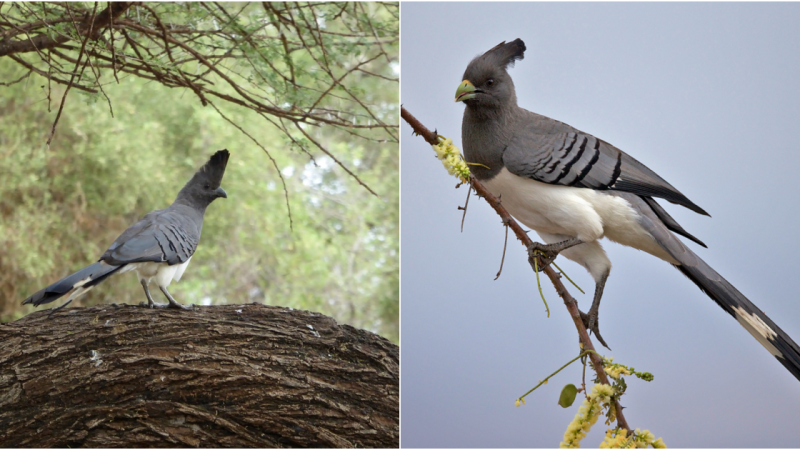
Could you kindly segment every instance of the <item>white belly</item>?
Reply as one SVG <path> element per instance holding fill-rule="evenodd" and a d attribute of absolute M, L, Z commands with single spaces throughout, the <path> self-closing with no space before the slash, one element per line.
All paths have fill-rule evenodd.
<path fill-rule="evenodd" d="M 676 263 L 658 244 L 652 236 L 639 223 L 639 213 L 625 199 L 590 189 L 565 186 L 552 185 L 514 175 L 504 167 L 498 175 L 484 184 L 494 195 L 500 197 L 502 205 L 516 218 L 525 225 L 540 233 L 570 237 L 576 237 L 587 243 L 606 237 L 613 241 L 644 251 L 672 263 Z"/>
<path fill-rule="evenodd" d="M 127 265 L 121 272 L 122 273 L 135 270 L 141 280 L 145 280 L 148 284 L 154 278 L 158 287 L 168 287 L 172 281 L 179 281 L 191 261 L 191 256 L 187 261 L 181 264 L 169 265 L 165 263 L 144 262 L 140 263 L 132 263 Z"/>

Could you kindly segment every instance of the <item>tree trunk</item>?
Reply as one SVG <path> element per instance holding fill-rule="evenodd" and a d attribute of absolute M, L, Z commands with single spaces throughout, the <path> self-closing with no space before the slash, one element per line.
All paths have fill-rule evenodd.
<path fill-rule="evenodd" d="M 335 323 L 333 319 L 319 314 L 257 304 L 199 307 L 193 311 L 148 309 L 144 307 L 110 305 L 62 310 L 49 318 L 46 311 L 37 312 L 15 322 L 0 325 L 0 447 L 399 447 L 399 348 L 376 334 Z"/>

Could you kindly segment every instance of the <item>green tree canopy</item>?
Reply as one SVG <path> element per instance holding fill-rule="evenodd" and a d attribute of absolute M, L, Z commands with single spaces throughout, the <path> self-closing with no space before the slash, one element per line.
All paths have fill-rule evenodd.
<path fill-rule="evenodd" d="M 99 257 L 117 235 L 146 212 L 167 206 L 194 170 L 215 150 L 228 147 L 232 156 L 223 184 L 230 196 L 209 209 L 200 246 L 186 277 L 175 288 L 175 297 L 184 302 L 215 303 L 253 301 L 318 311 L 396 340 L 399 307 L 398 265 L 398 3 L 271 3 L 267 4 L 167 3 L 3 3 L 0 7 L 0 147 L 0 314 L 8 321 L 29 311 L 18 303 L 32 292 Z M 86 304 L 111 301 L 137 303 L 144 297 L 132 277 L 113 278 L 81 300 Z"/>

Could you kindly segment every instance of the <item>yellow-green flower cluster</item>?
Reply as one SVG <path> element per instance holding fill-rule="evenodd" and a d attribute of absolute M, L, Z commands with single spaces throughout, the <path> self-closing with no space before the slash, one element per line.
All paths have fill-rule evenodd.
<path fill-rule="evenodd" d="M 608 367 L 604 367 L 604 371 L 611 377 L 618 380 L 621 375 L 631 375 L 631 372 L 624 366 L 615 364 Z"/>
<path fill-rule="evenodd" d="M 640 379 L 649 382 L 654 380 L 654 375 L 648 372 L 637 372 L 634 368 L 613 362 L 613 357 L 603 357 L 604 371 L 613 378 L 615 379 L 614 385 L 619 388 L 621 386 L 617 382 L 622 380 L 621 375 L 633 375 Z M 620 395 L 624 394 L 624 388 L 620 393 Z"/>
<path fill-rule="evenodd" d="M 620 364 L 613 363 L 613 357 L 604 357 L 604 370 L 606 374 L 619 381 L 621 375 L 631 375 L 631 372 L 627 366 Z"/>
<path fill-rule="evenodd" d="M 559 448 L 580 448 L 580 443 L 592 426 L 597 420 L 600 414 L 601 408 L 597 403 L 585 399 L 574 419 L 568 426 L 564 436 L 564 441 L 560 443 Z"/>
<path fill-rule="evenodd" d="M 440 137 L 440 141 L 439 144 L 431 146 L 436 153 L 437 157 L 443 164 L 450 175 L 454 175 L 460 179 L 463 183 L 469 181 L 470 171 L 466 163 L 462 157 L 459 149 L 452 143 L 452 139 Z"/>
<path fill-rule="evenodd" d="M 516 400 L 515 405 L 517 407 L 521 406 L 520 405 L 520 404 L 524 405 L 525 403 L 525 402 L 524 398 L 520 398 Z"/>
<path fill-rule="evenodd" d="M 597 384 L 592 387 L 592 392 L 587 396 L 591 399 L 599 403 L 604 406 L 607 406 L 610 402 L 612 396 L 616 393 L 614 388 L 612 386 L 604 384 Z"/>
<path fill-rule="evenodd" d="M 599 447 L 602 448 L 631 448 L 630 443 L 627 436 L 627 430 L 623 429 L 616 429 L 612 430 L 610 429 L 606 431 L 604 440 L 601 443 Z"/>
<path fill-rule="evenodd" d="M 623 429 L 607 430 L 604 441 L 600 444 L 600 448 L 646 448 L 650 446 L 657 449 L 666 448 L 662 438 L 656 439 L 652 433 L 647 430 L 641 430 L 637 428 L 629 437 L 626 430 Z"/>
<path fill-rule="evenodd" d="M 569 425 L 564 435 L 564 441 L 560 443 L 560 448 L 580 448 L 580 442 L 585 436 L 599 417 L 603 408 L 608 407 L 615 392 L 613 387 L 603 384 L 598 384 L 593 386 L 591 392 L 584 401 L 573 420 Z"/>

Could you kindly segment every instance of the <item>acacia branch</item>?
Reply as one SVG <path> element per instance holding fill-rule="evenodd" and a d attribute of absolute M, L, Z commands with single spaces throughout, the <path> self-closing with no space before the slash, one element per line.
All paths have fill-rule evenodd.
<path fill-rule="evenodd" d="M 603 369 L 603 364 L 601 359 L 598 355 L 581 318 L 577 303 L 560 280 L 560 276 L 548 264 L 542 271 L 548 276 L 565 305 L 576 327 L 584 351 L 591 350 L 589 356 L 600 383 L 611 385 Z M 511 229 L 517 238 L 527 249 L 533 242 L 519 224 L 515 221 L 497 198 L 476 179 L 474 175 L 470 175 L 470 184 L 480 197 L 483 197 L 502 219 L 502 223 Z M 431 145 L 435 145 L 439 143 L 436 131 L 432 132 L 417 119 L 401 106 L 401 117 L 411 126 L 415 133 L 420 136 Z M 618 425 L 626 430 L 631 431 L 623 414 L 622 408 L 618 400 L 615 400 L 616 417 Z M 539 255 L 539 267 L 544 267 L 544 262 Z"/>
<path fill-rule="evenodd" d="M 60 33 L 54 37 L 42 34 L 22 40 L 16 40 L 0 41 L 0 57 L 17 53 L 25 53 L 52 48 L 71 40 L 69 36 Z M 100 30 L 108 26 L 116 18 L 130 8 L 132 2 L 109 2 L 108 7 L 96 16 L 88 17 L 78 25 L 80 35 L 86 33 L 89 38 L 94 39 L 98 38 Z M 55 23 L 74 21 L 74 19 L 67 20 L 67 17 L 46 22 L 41 21 L 21 27 L 23 33 L 43 25 L 51 25 Z"/>

